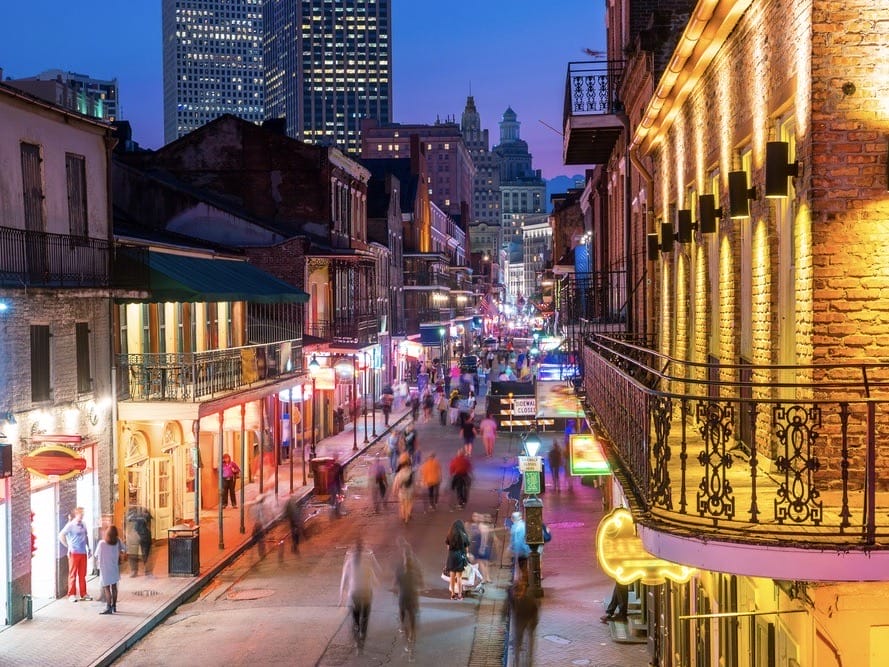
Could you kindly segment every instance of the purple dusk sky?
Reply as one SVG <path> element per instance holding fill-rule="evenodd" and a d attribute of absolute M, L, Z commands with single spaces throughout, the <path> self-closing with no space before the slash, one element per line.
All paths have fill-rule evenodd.
<path fill-rule="evenodd" d="M 453 0 L 441 3 L 424 0 L 393 0 L 394 121 L 406 123 L 433 123 L 437 116 L 460 118 L 470 86 L 485 127 L 490 130 L 492 145 L 499 141 L 498 121 L 507 106 L 513 107 L 522 123 L 521 135 L 529 144 L 536 166 L 546 178 L 582 173 L 582 167 L 565 167 L 561 160 L 561 137 L 542 123 L 561 127 L 566 68 L 569 61 L 589 60 L 582 49 L 604 50 L 604 0 L 566 0 L 544 3 L 528 0 Z M 133 124 L 135 141 L 148 148 L 158 148 L 163 142 L 160 0 L 130 0 L 112 3 L 93 0 L 45 0 L 7 3 L 0 26 L 0 64 L 4 78 L 30 76 L 47 69 L 73 71 L 99 78 L 118 78 L 122 116 Z"/>

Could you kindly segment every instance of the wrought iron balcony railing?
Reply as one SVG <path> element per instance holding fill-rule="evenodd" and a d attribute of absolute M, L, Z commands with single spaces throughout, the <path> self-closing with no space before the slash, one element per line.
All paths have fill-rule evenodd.
<path fill-rule="evenodd" d="M 645 522 L 660 529 L 715 540 L 797 546 L 823 546 L 846 549 L 889 548 L 889 524 L 877 518 L 889 514 L 889 459 L 879 447 L 877 434 L 889 432 L 889 365 L 737 366 L 696 364 L 677 360 L 612 337 L 591 334 L 584 343 L 584 386 L 589 407 L 604 429 L 616 455 L 632 501 Z"/>
<path fill-rule="evenodd" d="M 446 274 L 432 271 L 404 271 L 404 286 L 411 287 L 417 286 L 422 287 L 431 287 L 435 286 L 446 287 L 450 287 L 456 284 L 454 280 Z"/>
<path fill-rule="evenodd" d="M 554 306 L 559 313 L 561 322 L 568 324 L 578 324 L 583 322 L 589 325 L 612 325 L 625 322 L 627 297 L 626 286 L 626 271 L 600 271 L 598 272 L 574 273 L 565 276 L 554 285 Z"/>
<path fill-rule="evenodd" d="M 617 115 L 624 110 L 618 94 L 625 65 L 624 61 L 595 61 L 591 62 L 569 62 L 565 89 L 563 126 L 565 130 L 563 152 L 564 164 L 605 164 L 623 128 L 623 122 Z"/>
<path fill-rule="evenodd" d="M 367 345 L 377 342 L 379 333 L 379 318 L 374 315 L 358 315 L 353 317 L 339 317 L 332 320 L 319 320 L 305 325 L 305 334 L 314 337 L 328 340 L 334 342 L 352 345 Z"/>
<path fill-rule="evenodd" d="M 119 385 L 118 394 L 122 400 L 145 401 L 197 401 L 224 393 L 236 391 L 277 378 L 298 375 L 303 372 L 302 344 L 300 340 L 289 340 L 272 343 L 191 353 L 150 353 L 117 355 Z"/>
<path fill-rule="evenodd" d="M 111 260 L 110 245 L 107 239 L 101 239 L 0 227 L 0 286 L 73 288 L 94 287 L 109 287 L 111 280 Z"/>

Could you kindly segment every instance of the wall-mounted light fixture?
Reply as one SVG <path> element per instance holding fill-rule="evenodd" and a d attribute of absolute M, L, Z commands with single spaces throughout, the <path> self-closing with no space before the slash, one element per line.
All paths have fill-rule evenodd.
<path fill-rule="evenodd" d="M 660 246 L 659 238 L 657 233 L 650 233 L 646 235 L 647 247 L 647 257 L 648 261 L 655 261 L 659 260 Z"/>
<path fill-rule="evenodd" d="M 766 144 L 765 180 L 765 198 L 780 198 L 788 196 L 788 177 L 797 177 L 799 172 L 798 161 L 789 162 L 789 143 L 780 141 L 771 141 Z"/>
<path fill-rule="evenodd" d="M 11 411 L 8 411 L 0 415 L 0 419 L 10 425 L 15 425 L 17 422 L 14 415 Z"/>
<path fill-rule="evenodd" d="M 661 252 L 671 252 L 675 235 L 673 229 L 672 223 L 668 222 L 661 222 L 661 243 L 660 248 Z"/>
<path fill-rule="evenodd" d="M 723 207 L 715 208 L 715 196 L 711 194 L 699 195 L 698 201 L 699 219 L 698 226 L 701 233 L 707 234 L 716 232 L 716 221 L 723 216 Z"/>
<path fill-rule="evenodd" d="M 757 198 L 756 188 L 752 187 L 748 188 L 747 181 L 747 175 L 745 171 L 733 171 L 728 173 L 729 197 L 729 214 L 732 219 L 746 218 L 750 216 L 749 200 Z"/>
<path fill-rule="evenodd" d="M 686 244 L 691 242 L 694 229 L 694 224 L 692 221 L 692 211 L 689 209 L 679 209 L 677 212 L 677 222 L 678 230 L 676 240 L 681 244 Z"/>

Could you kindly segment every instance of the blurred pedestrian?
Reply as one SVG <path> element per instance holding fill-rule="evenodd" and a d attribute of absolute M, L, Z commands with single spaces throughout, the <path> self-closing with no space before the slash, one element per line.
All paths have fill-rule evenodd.
<path fill-rule="evenodd" d="M 480 423 L 479 428 L 485 449 L 486 456 L 490 458 L 494 453 L 496 438 L 497 424 L 491 413 L 487 413 L 485 417 Z"/>
<path fill-rule="evenodd" d="M 451 600 L 463 600 L 462 573 L 469 561 L 468 552 L 470 541 L 462 520 L 454 520 L 445 540 L 448 550 L 445 568 L 449 575 L 449 587 Z"/>
<path fill-rule="evenodd" d="M 548 457 L 553 483 L 554 489 L 556 492 L 560 492 L 560 484 L 561 470 L 563 463 L 563 454 L 557 439 L 553 439 L 552 446 L 549 452 Z"/>
<path fill-rule="evenodd" d="M 301 499 L 294 495 L 289 498 L 287 503 L 286 510 L 287 517 L 290 530 L 291 544 L 291 553 L 299 553 L 299 545 L 304 529 L 304 507 Z"/>
<path fill-rule="evenodd" d="M 266 520 L 264 503 L 266 494 L 260 493 L 256 497 L 251 505 L 250 512 L 253 523 L 251 534 L 254 542 L 257 546 L 258 553 L 260 558 L 264 558 L 266 551 L 266 546 L 264 537 Z"/>
<path fill-rule="evenodd" d="M 601 622 L 606 623 L 609 621 L 621 621 L 625 622 L 627 619 L 629 591 L 628 585 L 620 583 L 616 581 L 613 590 L 612 595 L 606 610 L 606 614 L 600 618 Z"/>
<path fill-rule="evenodd" d="M 103 539 L 99 541 L 96 550 L 96 558 L 100 576 L 100 583 L 103 588 L 106 609 L 100 613 L 104 615 L 117 613 L 118 584 L 120 579 L 120 562 L 124 557 L 126 550 L 124 543 L 119 538 L 118 528 L 112 525 L 107 528 Z"/>
<path fill-rule="evenodd" d="M 440 425 L 444 426 L 447 425 L 448 399 L 444 391 L 437 392 L 438 397 L 437 402 L 437 408 L 439 412 Z"/>
<path fill-rule="evenodd" d="M 222 493 L 221 502 L 224 510 L 227 506 L 230 497 L 232 507 L 237 508 L 236 489 L 236 483 L 240 474 L 240 467 L 233 461 L 228 453 L 224 453 L 222 459 L 222 464 L 220 473 L 222 477 Z"/>
<path fill-rule="evenodd" d="M 431 452 L 420 468 L 421 479 L 423 484 L 427 489 L 428 501 L 427 509 L 434 510 L 437 508 L 440 487 L 442 476 L 442 469 L 435 452 Z"/>
<path fill-rule="evenodd" d="M 409 522 L 412 514 L 414 487 L 413 489 L 414 473 L 412 463 L 407 453 L 403 453 L 400 460 L 398 469 L 393 479 L 393 492 L 397 497 L 399 501 L 399 517 L 405 524 Z"/>
<path fill-rule="evenodd" d="M 455 389 L 450 392 L 449 398 L 448 417 L 449 424 L 456 425 L 459 414 L 459 409 L 460 395 L 459 390 Z"/>
<path fill-rule="evenodd" d="M 379 568 L 373 553 L 365 548 L 362 538 L 358 538 L 354 549 L 347 552 L 342 570 L 339 605 L 343 604 L 344 593 L 348 592 L 352 616 L 352 625 L 353 637 L 358 652 L 362 653 L 367 634 L 367 630 L 373 595 L 373 590 L 379 580 Z"/>
<path fill-rule="evenodd" d="M 414 662 L 414 650 L 416 641 L 419 607 L 419 592 L 423 585 L 422 569 L 411 547 L 404 538 L 399 538 L 402 551 L 395 572 L 395 583 L 399 606 L 399 617 L 406 644 L 405 649 L 408 653 L 409 662 Z"/>
<path fill-rule="evenodd" d="M 370 467 L 369 472 L 369 484 L 372 489 L 374 507 L 374 511 L 378 513 L 381 509 L 384 502 L 388 487 L 388 478 L 382 457 L 376 457 Z"/>
<path fill-rule="evenodd" d="M 540 601 L 530 590 L 528 573 L 524 570 L 519 577 L 508 589 L 505 611 L 510 615 L 510 633 L 512 641 L 512 652 L 514 664 L 520 664 L 520 654 L 527 638 L 527 659 L 521 662 L 529 665 L 533 663 L 535 635 L 540 613 Z"/>
<path fill-rule="evenodd" d="M 383 390 L 381 397 L 381 403 L 384 420 L 384 425 L 388 427 L 394 401 L 394 392 L 391 386 L 387 385 Z"/>
<path fill-rule="evenodd" d="M 475 439 L 478 431 L 473 420 L 470 415 L 467 415 L 461 426 L 461 430 L 464 447 L 468 457 L 471 457 Z"/>
<path fill-rule="evenodd" d="M 418 421 L 419 415 L 419 411 L 421 403 L 419 395 L 417 391 L 412 391 L 409 400 L 411 415 L 411 417 L 414 422 Z"/>
<path fill-rule="evenodd" d="M 518 580 L 522 574 L 527 572 L 527 565 L 530 552 L 530 548 L 526 541 L 526 524 L 520 512 L 514 512 L 511 516 L 512 524 L 510 528 L 510 549 L 512 553 L 514 566 L 514 581 Z"/>
<path fill-rule="evenodd" d="M 93 599 L 87 594 L 86 577 L 87 560 L 91 552 L 88 537 L 89 532 L 83 521 L 84 511 L 83 507 L 76 507 L 71 518 L 58 534 L 58 539 L 68 552 L 68 593 L 69 600 L 75 602 L 79 600 L 89 601 Z M 78 585 L 80 590 L 80 597 L 77 596 L 77 589 Z"/>
<path fill-rule="evenodd" d="M 461 449 L 451 461 L 449 465 L 449 470 L 451 477 L 451 487 L 456 496 L 456 506 L 460 508 L 464 507 L 468 501 L 468 495 L 471 483 L 471 477 L 472 467 L 471 462 L 464 449 Z"/>
<path fill-rule="evenodd" d="M 488 565 L 491 559 L 493 542 L 493 525 L 490 516 L 477 513 L 473 513 L 472 522 L 469 529 L 470 543 L 470 552 L 476 563 L 483 578 L 483 583 L 491 582 Z"/>
<path fill-rule="evenodd" d="M 424 389 L 422 400 L 424 419 L 424 423 L 428 423 L 432 418 L 432 414 L 435 402 L 433 394 L 429 386 Z"/>
<path fill-rule="evenodd" d="M 132 505 L 126 513 L 126 533 L 127 555 L 130 566 L 130 574 L 134 577 L 138 575 L 139 562 L 142 561 L 145 575 L 151 575 L 153 570 L 150 557 L 152 543 L 151 526 L 151 515 L 146 507 L 139 505 Z"/>

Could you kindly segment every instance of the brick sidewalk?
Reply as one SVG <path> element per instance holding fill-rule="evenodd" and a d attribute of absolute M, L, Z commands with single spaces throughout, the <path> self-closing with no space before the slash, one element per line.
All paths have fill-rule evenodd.
<path fill-rule="evenodd" d="M 0 662 L 6 667 L 31 667 L 39 665 L 53 665 L 57 667 L 82 667 L 88 665 L 108 665 L 175 611 L 178 606 L 194 595 L 250 547 L 250 531 L 248 526 L 241 532 L 241 519 L 238 509 L 225 510 L 223 522 L 224 548 L 220 548 L 218 510 L 212 509 L 201 512 L 199 537 L 200 573 L 197 577 L 169 577 L 168 572 L 168 550 L 165 542 L 153 547 L 152 558 L 155 564 L 153 576 L 130 577 L 127 566 L 122 566 L 117 615 L 99 615 L 105 604 L 98 601 L 100 589 L 97 577 L 88 581 L 88 589 L 96 601 L 72 603 L 65 598 L 58 599 L 34 612 L 33 619 L 2 628 L 0 632 Z M 338 455 L 346 466 L 387 435 L 389 429 L 382 426 L 382 412 L 377 412 L 376 437 L 369 434 L 366 445 L 363 419 L 356 424 L 358 451 L 353 451 L 354 436 L 350 425 L 342 432 L 317 444 L 316 453 L 319 457 Z M 273 475 L 264 480 L 269 508 L 276 519 L 281 517 L 292 488 L 294 497 L 304 498 L 312 493 L 312 478 L 302 485 L 302 467 L 294 462 L 292 487 L 289 462 L 279 466 L 276 496 Z M 258 484 L 252 483 L 245 487 L 246 505 L 258 495 Z M 391 422 L 395 426 L 410 413 L 406 410 L 393 411 Z"/>

